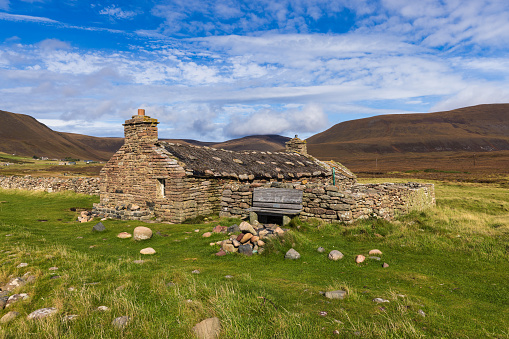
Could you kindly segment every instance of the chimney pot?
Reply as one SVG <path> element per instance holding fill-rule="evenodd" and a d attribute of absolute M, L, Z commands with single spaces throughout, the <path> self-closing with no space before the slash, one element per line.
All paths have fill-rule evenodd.
<path fill-rule="evenodd" d="M 145 110 L 143 109 L 138 109 L 138 115 L 140 116 L 144 116 L 145 114 Z"/>

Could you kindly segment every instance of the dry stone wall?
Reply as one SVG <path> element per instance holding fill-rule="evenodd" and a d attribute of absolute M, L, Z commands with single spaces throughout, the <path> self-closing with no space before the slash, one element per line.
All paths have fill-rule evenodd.
<path fill-rule="evenodd" d="M 400 184 L 387 183 L 383 184 L 355 184 L 348 189 L 344 189 L 325 183 L 311 183 L 303 184 L 302 182 L 288 183 L 271 182 L 273 183 L 230 184 L 226 185 L 221 198 L 221 216 L 233 216 L 246 217 L 250 213 L 245 210 L 250 207 L 254 188 L 261 187 L 270 188 L 268 187 L 297 189 L 303 191 L 303 209 L 299 215 L 300 220 L 306 220 L 310 218 L 316 218 L 331 222 L 344 222 L 348 223 L 358 220 L 372 217 L 383 218 L 389 220 L 398 215 L 407 213 L 412 210 L 421 210 L 435 206 L 434 185 L 414 183 Z"/>
<path fill-rule="evenodd" d="M 93 195 L 99 195 L 100 191 L 100 178 L 95 177 L 89 178 L 82 177 L 76 178 L 66 178 L 44 177 L 20 176 L 0 176 L 0 188 L 9 189 L 15 189 L 28 190 L 52 192 L 71 191 L 84 194 Z"/>

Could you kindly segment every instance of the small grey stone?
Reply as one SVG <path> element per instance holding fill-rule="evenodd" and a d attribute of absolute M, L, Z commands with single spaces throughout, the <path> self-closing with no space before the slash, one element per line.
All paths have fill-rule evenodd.
<path fill-rule="evenodd" d="M 337 250 L 333 250 L 328 254 L 328 258 L 331 260 L 336 261 L 341 259 L 345 256 L 339 251 Z"/>
<path fill-rule="evenodd" d="M 293 259 L 293 260 L 301 258 L 300 257 L 300 255 L 295 249 L 291 248 L 290 251 L 289 249 L 285 255 L 285 259 Z"/>
<path fill-rule="evenodd" d="M 95 231 L 100 232 L 105 231 L 105 226 L 100 222 L 98 223 L 97 224 L 93 226 L 92 231 Z"/>
<path fill-rule="evenodd" d="M 389 266 L 389 264 L 385 263 L 383 263 L 382 267 L 384 268 L 388 268 Z"/>
<path fill-rule="evenodd" d="M 418 314 L 424 317 L 426 317 L 426 313 L 421 309 L 419 309 L 418 312 Z"/>
<path fill-rule="evenodd" d="M 79 316 L 77 315 L 73 314 L 71 315 L 67 315 L 62 318 L 63 321 L 70 321 L 74 320 Z"/>
<path fill-rule="evenodd" d="M 127 316 L 116 317 L 112 322 L 112 325 L 118 329 L 122 329 L 127 325 L 130 320 L 131 319 Z"/>
<path fill-rule="evenodd" d="M 340 300 L 344 299 L 348 292 L 340 290 L 335 290 L 337 291 L 329 291 L 325 292 L 325 297 L 329 299 L 340 299 Z"/>
<path fill-rule="evenodd" d="M 16 302 L 20 300 L 25 300 L 29 297 L 27 293 L 21 293 L 19 294 L 14 294 L 9 297 L 6 303 L 5 307 L 7 307 Z"/>
<path fill-rule="evenodd" d="M 176 285 L 176 284 L 172 282 L 169 282 L 165 285 L 168 287 L 175 287 Z"/>
<path fill-rule="evenodd" d="M 197 270 L 194 270 L 190 273 L 196 274 L 200 274 L 201 272 L 200 271 L 196 269 Z"/>
<path fill-rule="evenodd" d="M 20 268 L 28 266 L 28 263 L 21 263 L 16 267 L 19 268 Z"/>
<path fill-rule="evenodd" d="M 47 269 L 51 271 L 58 270 L 58 267 L 50 267 L 51 268 Z"/>
<path fill-rule="evenodd" d="M 109 311 L 109 308 L 106 306 L 101 306 L 97 307 L 98 312 L 99 311 L 104 311 L 102 312 L 106 311 Z"/>
<path fill-rule="evenodd" d="M 374 256 L 369 256 L 371 257 L 367 257 L 370 259 L 379 261 L 382 259 L 380 257 Z"/>
<path fill-rule="evenodd" d="M 375 298 L 374 297 L 373 302 L 380 303 L 389 303 L 389 300 L 388 300 L 381 298 Z"/>
<path fill-rule="evenodd" d="M 215 317 L 206 319 L 199 323 L 195 325 L 192 329 L 196 336 L 200 339 L 213 339 L 218 338 L 221 330 L 221 323 L 219 318 Z"/>
<path fill-rule="evenodd" d="M 232 275 L 226 275 L 225 278 L 230 279 L 234 278 L 233 277 Z"/>
<path fill-rule="evenodd" d="M 320 247 L 316 250 L 320 253 L 326 252 L 325 251 L 325 249 L 323 247 Z"/>
<path fill-rule="evenodd" d="M 0 319 L 1 324 L 2 323 L 6 323 L 11 321 L 15 319 L 21 313 L 19 313 L 15 311 L 11 311 L 7 313 Z"/>
<path fill-rule="evenodd" d="M 138 264 L 143 264 L 144 262 L 144 260 L 134 260 L 133 263 Z"/>
<path fill-rule="evenodd" d="M 48 308 L 45 308 L 39 309 L 29 314 L 27 317 L 28 320 L 45 318 L 46 317 L 51 315 L 57 312 L 58 311 L 56 308 L 52 307 Z"/>

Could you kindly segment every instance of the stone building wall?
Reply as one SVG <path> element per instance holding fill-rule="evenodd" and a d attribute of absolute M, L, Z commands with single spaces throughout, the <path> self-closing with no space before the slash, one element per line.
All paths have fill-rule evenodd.
<path fill-rule="evenodd" d="M 253 190 L 258 187 L 271 187 L 303 190 L 303 209 L 299 215 L 300 220 L 306 220 L 310 218 L 316 218 L 331 222 L 344 222 L 348 223 L 358 220 L 372 217 L 383 218 L 389 220 L 398 215 L 407 213 L 412 210 L 420 210 L 435 206 L 434 185 L 414 183 L 400 184 L 387 183 L 383 184 L 356 184 L 345 190 L 326 183 L 305 183 L 300 182 L 290 183 L 233 183 L 226 185 L 221 198 L 221 216 L 232 217 L 247 217 L 249 213 L 245 210 L 251 206 Z"/>
<path fill-rule="evenodd" d="M 15 189 L 28 190 L 52 192 L 71 191 L 84 194 L 93 195 L 99 195 L 100 191 L 100 178 L 95 177 L 91 178 L 82 177 L 78 178 L 65 178 L 43 177 L 21 176 L 0 176 L 0 188 L 9 189 Z"/>

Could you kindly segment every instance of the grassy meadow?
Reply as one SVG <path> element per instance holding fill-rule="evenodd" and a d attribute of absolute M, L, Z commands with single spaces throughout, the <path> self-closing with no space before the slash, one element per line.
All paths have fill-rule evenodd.
<path fill-rule="evenodd" d="M 16 289 L 13 293 L 28 293 L 30 298 L 15 303 L 0 312 L 0 317 L 11 310 L 21 313 L 16 319 L 0 326 L 0 338 L 192 338 L 192 326 L 204 319 L 215 316 L 221 320 L 223 338 L 509 338 L 509 190 L 498 184 L 446 183 L 436 182 L 437 207 L 430 211 L 416 212 L 393 221 L 367 220 L 350 225 L 291 222 L 292 229 L 282 238 L 269 242 L 263 254 L 250 257 L 235 254 L 219 257 L 214 255 L 220 248 L 209 243 L 227 239 L 227 235 L 215 234 L 208 239 L 201 236 L 218 224 L 229 226 L 240 221 L 211 216 L 200 225 L 147 224 L 133 221 L 105 220 L 105 232 L 91 232 L 98 220 L 84 224 L 76 222 L 80 209 L 90 209 L 99 198 L 71 193 L 52 193 L 0 190 L 0 282 L 5 284 L 14 276 L 35 275 L 34 281 Z M 142 225 L 162 234 L 141 242 L 116 238 L 117 234 Z M 58 314 L 39 321 L 28 321 L 25 316 L 41 307 L 57 307 Z M 375 248 L 382 251 L 381 261 L 371 259 L 356 265 L 354 257 Z M 349 295 L 343 300 L 328 300 L 319 292 L 344 289 Z M 122 331 L 111 325 L 112 319 L 125 315 L 132 317 L 130 322 Z M 284 260 L 285 251 L 293 247 L 302 255 L 299 260 Z M 328 260 L 327 253 L 336 248 L 346 256 L 337 262 Z M 144 247 L 153 247 L 158 253 L 144 257 L 138 252 Z M 63 316 L 77 314 L 75 320 L 63 321 Z M 376 297 L 387 299 L 388 303 L 373 303 Z M 111 310 L 104 312 L 98 311 L 97 306 L 106 306 Z M 323 253 L 316 252 L 319 245 L 327 250 Z M 26 267 L 16 268 L 21 263 L 29 263 Z M 134 263 L 142 258 L 143 264 Z"/>

